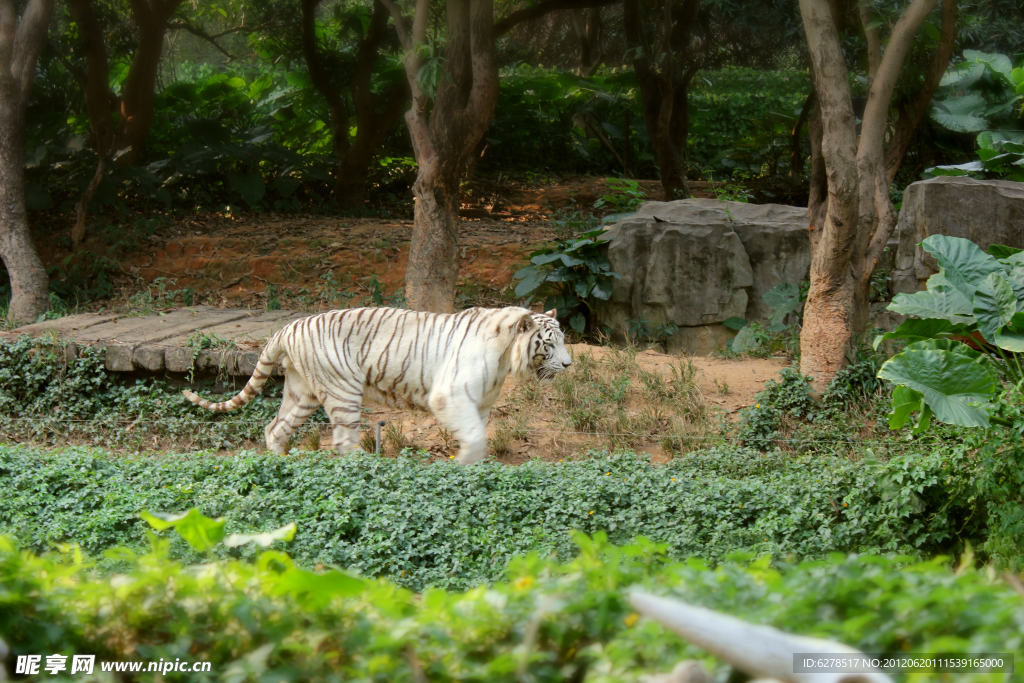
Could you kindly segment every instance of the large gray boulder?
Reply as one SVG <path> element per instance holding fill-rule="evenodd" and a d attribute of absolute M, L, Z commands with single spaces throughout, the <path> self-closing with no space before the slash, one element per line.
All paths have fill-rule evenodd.
<path fill-rule="evenodd" d="M 1024 249 L 1024 184 L 1010 181 L 978 180 L 962 177 L 937 177 L 909 185 L 904 192 L 897 230 L 897 248 L 891 278 L 894 292 L 911 292 L 924 289 L 926 280 L 939 269 L 935 259 L 918 245 L 929 235 L 940 234 L 969 239 L 985 249 L 996 243 Z"/>
<path fill-rule="evenodd" d="M 720 324 L 731 317 L 766 320 L 770 310 L 760 296 L 782 282 L 797 284 L 807 277 L 810 260 L 806 209 L 779 205 L 757 205 L 708 199 L 693 199 L 668 202 L 647 202 L 635 214 L 609 227 L 609 258 L 612 270 L 624 276 L 617 281 L 602 317 L 617 339 L 627 336 L 633 320 L 649 320 L 652 328 L 672 322 L 681 329 L 665 342 L 669 352 L 709 353 L 724 345 L 734 333 Z"/>

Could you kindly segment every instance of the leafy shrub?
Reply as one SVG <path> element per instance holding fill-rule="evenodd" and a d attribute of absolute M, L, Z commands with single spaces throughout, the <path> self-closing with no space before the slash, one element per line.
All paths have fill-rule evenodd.
<path fill-rule="evenodd" d="M 619 274 L 612 272 L 606 251 L 606 244 L 601 238 L 603 228 L 586 232 L 575 238 L 557 239 L 555 246 L 538 250 L 530 255 L 531 264 L 514 273 L 514 278 L 520 280 L 515 289 L 516 296 L 522 297 L 530 295 L 544 285 L 552 292 L 545 301 L 545 309 L 557 309 L 557 318 L 563 319 L 567 318 L 571 328 L 582 334 L 587 327 L 588 321 L 592 324 L 596 320 L 600 302 L 605 301 L 611 297 L 614 278 L 620 278 Z"/>
<path fill-rule="evenodd" d="M 737 436 L 746 443 L 766 450 L 771 443 L 781 438 L 781 431 L 786 417 L 798 419 L 810 417 L 815 409 L 814 403 L 810 396 L 809 380 L 793 368 L 785 368 L 779 374 L 779 380 L 769 380 L 765 385 L 765 390 L 755 395 L 755 406 L 740 410 L 740 426 Z"/>
<path fill-rule="evenodd" d="M 968 428 L 963 443 L 954 446 L 953 455 L 976 471 L 972 480 L 977 501 L 983 509 L 989 535 L 983 548 L 997 561 L 1017 569 L 1024 567 L 1024 552 L 1019 541 L 1024 533 L 1024 468 L 1024 416 L 1021 386 L 1024 376 L 1018 356 L 1024 351 L 1024 251 L 994 244 L 987 254 L 968 240 L 937 235 L 926 238 L 922 244 L 937 260 L 941 269 L 928 280 L 926 291 L 896 296 L 889 309 L 920 317 L 908 319 L 893 332 L 878 336 L 875 345 L 892 338 L 906 340 L 908 345 L 879 368 L 878 376 L 896 383 L 888 425 L 897 429 L 909 421 L 913 412 L 921 411 L 913 430 L 916 434 L 929 428 L 932 415 L 942 423 Z"/>
<path fill-rule="evenodd" d="M 735 317 L 727 319 L 722 323 L 728 328 L 737 330 L 737 336 L 727 341 L 727 349 L 733 353 L 764 357 L 776 351 L 788 350 L 794 347 L 798 341 L 799 323 L 789 325 L 785 321 L 788 315 L 798 313 L 807 292 L 795 284 L 782 282 L 762 294 L 762 298 L 770 307 L 769 321 L 764 324 L 758 321 L 749 322 L 744 318 Z"/>
<path fill-rule="evenodd" d="M 0 635 L 10 647 L 9 667 L 18 654 L 94 654 L 102 661 L 210 661 L 210 674 L 175 674 L 176 680 L 384 680 L 509 681 L 599 680 L 608 683 L 640 681 L 644 674 L 669 671 L 681 659 L 701 657 L 720 680 L 728 677 L 726 667 L 657 624 L 634 614 L 625 599 L 631 585 L 796 633 L 833 639 L 871 653 L 1022 652 L 1020 600 L 1010 585 L 971 567 L 969 555 L 954 574 L 942 558 L 914 564 L 910 558 L 830 555 L 827 561 L 771 566 L 768 557 L 736 556 L 712 570 L 700 559 L 670 562 L 663 546 L 642 539 L 618 548 L 600 534 L 574 536 L 577 558 L 566 564 L 534 554 L 515 559 L 499 583 L 461 593 L 427 590 L 420 599 L 388 581 L 368 581 L 336 569 L 314 573 L 300 568 L 281 550 L 263 550 L 253 562 L 222 560 L 184 567 L 169 557 L 167 540 L 153 535 L 146 555 L 124 548 L 107 553 L 121 562 L 124 574 L 110 577 L 95 576 L 89 562 L 73 551 L 36 556 L 0 537 Z M 153 516 L 159 526 L 176 525 L 178 531 L 193 538 L 199 530 L 216 544 L 218 523 L 192 511 L 182 520 Z M 274 537 L 224 540 L 251 545 L 273 543 Z"/>
<path fill-rule="evenodd" d="M 608 178 L 604 181 L 611 191 L 594 202 L 594 208 L 598 210 L 611 210 L 615 214 L 605 217 L 605 222 L 616 220 L 616 214 L 626 214 L 634 212 L 647 200 L 647 194 L 637 181 L 624 178 Z"/>
<path fill-rule="evenodd" d="M 934 101 L 931 114 L 933 120 L 946 129 L 960 133 L 976 133 L 977 152 L 979 160 L 957 165 L 939 166 L 927 169 L 925 177 L 944 175 L 1004 178 L 1016 181 L 1024 181 L 1024 116 L 1021 103 L 1024 99 L 1024 67 L 1014 68 L 1009 57 L 1001 54 L 989 54 L 973 50 L 964 50 L 964 61 L 951 67 L 943 77 L 939 95 Z"/>
<path fill-rule="evenodd" d="M 624 171 L 619 157 L 628 158 L 629 172 L 635 177 L 657 177 L 657 167 L 644 117 L 639 87 L 632 69 L 603 69 L 590 78 L 521 65 L 501 75 L 498 104 L 486 140 L 488 147 L 477 167 L 508 172 L 510 168 L 571 172 L 605 175 Z M 789 164 L 790 136 L 810 87 L 806 71 L 796 69 L 770 70 L 744 68 L 703 71 L 690 87 L 690 133 L 686 152 L 693 168 L 729 175 L 784 175 Z M 623 155 L 613 155 L 600 140 L 595 128 Z M 744 193 L 738 187 L 728 190 L 741 201 Z"/>
<path fill-rule="evenodd" d="M 926 430 L 932 416 L 944 423 L 967 427 L 986 427 L 993 423 L 1011 427 L 1011 422 L 997 414 L 1007 402 L 997 400 L 1002 377 L 1017 385 L 1024 379 L 1024 371 L 1015 355 L 1024 351 L 1024 251 L 995 244 L 987 254 L 967 239 L 933 235 L 923 241 L 921 246 L 938 260 L 940 271 L 928 279 L 926 291 L 896 295 L 888 308 L 896 312 L 917 317 L 908 319 L 894 331 L 875 338 L 875 347 L 890 338 L 906 340 L 909 345 L 882 366 L 878 376 L 896 383 L 889 427 L 897 429 L 907 422 L 913 412 L 921 411 L 914 433 Z"/>
<path fill-rule="evenodd" d="M 417 591 L 428 585 L 463 589 L 500 578 L 511 558 L 533 552 L 568 559 L 578 552 L 568 532 L 605 533 L 619 545 L 642 535 L 666 545 L 670 557 L 698 556 L 717 563 L 736 550 L 821 559 L 831 552 L 932 552 L 957 545 L 961 535 L 971 532 L 970 513 L 953 494 L 960 475 L 929 460 L 891 459 L 882 470 L 899 474 L 902 483 L 896 490 L 881 489 L 879 472 L 841 458 L 804 457 L 732 447 L 696 452 L 657 468 L 633 454 L 611 457 L 593 453 L 590 458 L 564 463 L 531 462 L 517 467 L 482 465 L 466 468 L 447 461 L 433 465 L 402 457 L 395 459 L 356 454 L 341 458 L 324 455 L 214 455 L 110 456 L 95 450 L 72 448 L 49 452 L 0 445 L 0 473 L 5 491 L 0 500 L 0 534 L 15 534 L 26 549 L 43 550 L 55 543 L 79 543 L 89 555 L 120 545 L 139 549 L 147 531 L 134 515 L 140 510 L 181 510 L 195 507 L 226 520 L 226 533 L 258 533 L 295 522 L 299 527 L 291 552 L 300 566 L 337 565 L 371 576 L 385 576 Z M 184 544 L 171 540 L 172 555 L 191 561 L 201 559 Z M 252 552 L 242 547 L 229 554 L 252 558 Z"/>
<path fill-rule="evenodd" d="M 810 87 L 806 72 L 798 69 L 769 70 L 734 67 L 713 71 L 703 71 L 690 88 L 690 111 L 691 125 L 687 152 L 691 165 L 717 173 L 760 176 L 774 176 L 783 174 L 788 170 L 791 139 L 790 135 Z"/>

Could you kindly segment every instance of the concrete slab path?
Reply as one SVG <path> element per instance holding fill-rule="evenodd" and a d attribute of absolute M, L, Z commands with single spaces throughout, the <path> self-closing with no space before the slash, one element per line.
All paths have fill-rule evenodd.
<path fill-rule="evenodd" d="M 105 351 L 105 361 L 108 371 L 188 372 L 194 366 L 198 370 L 219 370 L 230 375 L 251 375 L 258 359 L 260 350 L 267 339 L 290 322 L 312 314 L 298 311 L 281 310 L 265 312 L 240 309 L 219 309 L 208 306 L 194 306 L 186 308 L 143 315 L 117 314 L 79 314 L 23 326 L 0 334 L 0 338 L 11 340 L 26 334 L 35 337 L 52 335 L 69 343 L 69 354 L 76 355 L 78 346 L 101 346 Z"/>

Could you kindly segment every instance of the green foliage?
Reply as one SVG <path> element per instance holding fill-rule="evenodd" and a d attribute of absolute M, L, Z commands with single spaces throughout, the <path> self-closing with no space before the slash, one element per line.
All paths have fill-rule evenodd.
<path fill-rule="evenodd" d="M 128 298 L 127 307 L 129 315 L 136 316 L 148 315 L 158 311 L 177 307 L 178 305 L 191 306 L 195 304 L 195 290 L 191 286 L 180 289 L 173 289 L 177 283 L 175 278 L 157 277 L 150 284 L 138 277 L 136 284 L 143 288 Z"/>
<path fill-rule="evenodd" d="M 247 442 L 264 443 L 263 427 L 276 415 L 280 399 L 269 397 L 270 387 L 238 411 L 225 414 L 201 410 L 182 398 L 180 391 L 160 379 L 125 381 L 106 371 L 103 349 L 81 346 L 72 357 L 66 345 L 47 339 L 34 339 L 24 336 L 12 342 L 0 341 L 0 429 L 6 438 L 47 442 L 54 440 L 147 448 L 156 446 L 160 440 L 174 440 L 176 444 L 210 448 L 231 448 Z M 319 410 L 305 429 L 319 429 L 326 419 Z M 193 341 L 196 346 L 215 344 L 214 338 L 200 335 Z"/>
<path fill-rule="evenodd" d="M 317 95 L 307 75 L 266 64 L 222 70 L 210 64 L 178 65 L 177 79 L 156 92 L 155 119 L 145 149 L 145 158 L 136 166 L 112 165 L 92 200 L 94 211 L 114 211 L 121 221 L 127 221 L 133 208 L 152 211 L 241 208 L 264 210 L 297 210 L 301 205 L 297 198 L 316 200 L 331 190 L 333 158 L 330 148 L 330 132 L 322 122 L 320 108 L 308 104 Z M 62 121 L 57 131 L 49 120 L 28 126 L 27 145 L 31 152 L 26 161 L 27 181 L 30 209 L 43 210 L 54 207 L 69 211 L 96 167 L 95 153 L 80 144 L 68 144 L 68 139 L 88 134 L 88 120 L 82 115 Z"/>
<path fill-rule="evenodd" d="M 789 172 L 790 136 L 810 87 L 806 71 L 795 69 L 768 71 L 762 69 L 733 67 L 715 71 L 703 71 L 690 88 L 690 106 L 691 126 L 688 147 L 688 156 L 692 165 L 719 173 L 775 177 Z M 742 201 L 736 195 L 733 200 Z"/>
<path fill-rule="evenodd" d="M 590 78 L 520 65 L 502 74 L 497 109 L 486 136 L 487 150 L 477 167 L 506 172 L 518 168 L 601 174 L 623 173 L 622 164 L 603 146 L 593 128 L 597 128 L 629 160 L 629 173 L 635 177 L 657 177 L 657 165 L 646 126 L 638 83 L 631 69 L 603 69 Z M 810 86 L 804 69 L 774 71 L 748 68 L 730 68 L 702 71 L 689 90 L 691 126 L 687 152 L 694 168 L 719 174 L 784 175 L 789 165 L 790 135 Z"/>
<path fill-rule="evenodd" d="M 921 244 L 939 261 L 940 271 L 928 280 L 928 291 L 896 296 L 889 309 L 921 316 L 907 320 L 896 331 L 877 337 L 876 345 L 889 338 L 905 339 L 909 344 L 881 367 L 878 376 L 896 382 L 889 420 L 890 428 L 900 428 L 919 412 L 913 431 L 919 433 L 927 429 L 933 416 L 941 422 L 971 428 L 962 444 L 955 447 L 954 456 L 976 468 L 973 483 L 976 497 L 984 508 L 989 537 L 983 547 L 998 562 L 1018 570 L 1024 567 L 1020 539 L 1024 529 L 1024 515 L 1020 504 L 1024 490 L 1024 478 L 1021 474 L 1024 463 L 1024 420 L 1020 390 L 1024 375 L 1017 356 L 1024 351 L 1024 263 L 1021 250 L 994 244 L 987 254 L 968 240 L 932 235 Z"/>
<path fill-rule="evenodd" d="M 79 447 L 43 452 L 21 447 L 0 446 L 0 471 L 6 494 L 0 498 L 0 534 L 15 534 L 27 549 L 43 550 L 55 543 L 78 543 L 91 555 L 122 544 L 140 552 L 146 537 L 145 525 L 135 519 L 137 510 L 182 510 L 195 507 L 224 520 L 225 535 L 262 533 L 295 521 L 299 528 L 291 552 L 300 566 L 339 565 L 368 576 L 385 576 L 416 591 L 428 585 L 463 589 L 500 578 L 511 558 L 533 552 L 568 559 L 578 553 L 568 531 L 604 532 L 619 545 L 641 535 L 666 545 L 671 557 L 698 556 L 717 563 L 736 550 L 820 559 L 832 551 L 929 553 L 949 547 L 973 529 L 965 523 L 971 513 L 954 494 L 963 485 L 958 472 L 942 470 L 936 462 L 893 457 L 882 469 L 902 478 L 896 490 L 881 489 L 879 473 L 843 458 L 825 455 L 803 456 L 730 447 L 698 451 L 653 468 L 646 457 L 599 455 L 564 463 L 531 462 L 518 467 L 480 465 L 465 469 L 449 461 L 428 465 L 410 457 L 386 458 L 355 453 L 344 458 L 321 455 L 208 455 L 117 456 Z M 192 562 L 202 559 L 190 545 L 171 538 L 172 555 Z M 213 555 L 255 558 L 255 549 L 241 546 L 228 551 L 214 548 Z"/>
<path fill-rule="evenodd" d="M 673 335 L 679 330 L 679 326 L 672 322 L 656 324 L 652 321 L 641 319 L 635 320 L 626 320 L 629 324 L 628 335 L 631 340 L 635 342 L 663 342 Z"/>
<path fill-rule="evenodd" d="M 585 232 L 577 238 L 557 239 L 554 246 L 533 252 L 530 256 L 531 265 L 521 269 L 514 274 L 515 279 L 520 280 L 515 289 L 516 296 L 533 298 L 533 293 L 545 285 L 550 293 L 545 302 L 545 309 L 557 309 L 557 318 L 567 319 L 572 329 L 581 334 L 596 320 L 600 302 L 608 300 L 611 296 L 614 278 L 620 278 L 619 274 L 612 272 L 606 253 L 606 246 L 602 238 L 603 228 Z"/>
<path fill-rule="evenodd" d="M 618 215 L 633 213 L 647 200 L 647 194 L 637 181 L 623 178 L 608 178 L 604 181 L 612 192 L 601 197 L 594 204 L 594 209 L 601 210 L 611 210 L 614 215 L 605 218 L 605 222 L 616 220 Z"/>
<path fill-rule="evenodd" d="M 967 427 L 986 427 L 991 423 L 1009 425 L 1006 418 L 997 416 L 1006 403 L 996 399 L 1001 390 L 1000 377 L 1017 384 L 1024 379 L 1024 373 L 1015 354 L 1024 352 L 1024 257 L 1020 251 L 997 245 L 991 250 L 1000 257 L 984 252 L 969 240 L 933 234 L 923 241 L 922 246 L 937 259 L 941 269 L 927 281 L 927 291 L 896 295 L 888 309 L 917 317 L 907 320 L 894 331 L 875 338 L 875 348 L 888 339 L 904 339 L 908 347 L 881 366 L 878 376 L 892 381 L 901 387 L 894 395 L 893 409 L 889 421 L 892 428 L 902 427 L 914 412 L 921 411 L 915 430 L 919 432 L 926 428 L 932 415 L 941 422 Z M 978 351 L 959 340 L 968 338 Z"/>
<path fill-rule="evenodd" d="M 925 177 L 944 175 L 1004 178 L 1024 182 L 1024 77 L 1024 67 L 1013 68 L 1010 58 L 1001 54 L 989 54 L 972 50 L 965 50 L 962 62 L 950 68 L 941 81 L 942 90 L 932 105 L 932 119 L 948 130 L 961 133 L 977 133 L 978 160 L 958 165 L 939 166 L 927 169 Z"/>
<path fill-rule="evenodd" d="M 793 449 L 799 452 L 816 452 L 850 440 L 848 425 L 853 427 L 852 432 L 857 433 L 855 416 L 864 415 L 874 420 L 878 398 L 887 398 L 883 381 L 876 376 L 883 359 L 876 354 L 863 351 L 857 360 L 841 369 L 822 393 L 820 402 L 815 404 L 810 395 L 809 378 L 802 376 L 795 368 L 786 368 L 780 372 L 778 381 L 772 380 L 766 383 L 765 390 L 755 396 L 754 405 L 741 410 L 736 435 L 748 445 L 764 450 L 774 447 Z M 859 446 L 857 457 L 863 457 Z"/>
<path fill-rule="evenodd" d="M 984 512 L 987 536 L 981 548 L 999 565 L 1018 572 L 1024 570 L 1024 548 L 1021 543 L 1024 533 L 1024 508 L 1020 505 L 1024 494 L 1024 450 L 1021 446 L 1024 435 L 1024 416 L 1020 409 L 1021 403 L 1019 393 L 1004 412 L 1012 426 L 1008 429 L 992 430 L 972 430 L 961 445 L 954 450 L 953 457 L 968 462 L 975 473 L 974 484 L 977 499 Z"/>
<path fill-rule="evenodd" d="M 750 322 L 742 318 L 728 318 L 723 324 L 728 328 L 738 330 L 738 334 L 727 342 L 727 349 L 733 353 L 765 357 L 774 352 L 795 346 L 798 324 L 789 325 L 784 321 L 792 313 L 797 313 L 806 294 L 799 286 L 784 282 L 763 293 L 761 298 L 771 307 L 768 323 L 764 324 L 758 321 Z"/>
<path fill-rule="evenodd" d="M 616 548 L 601 534 L 574 536 L 577 559 L 566 563 L 533 554 L 515 559 L 499 583 L 458 593 L 431 589 L 418 598 L 389 581 L 367 581 L 337 568 L 315 573 L 298 568 L 285 552 L 267 549 L 251 562 L 229 559 L 186 567 L 169 557 L 165 540 L 154 536 L 145 555 L 124 548 L 110 551 L 123 565 L 122 575 L 96 577 L 88 560 L 72 548 L 37 556 L 0 537 L 0 634 L 14 655 L 43 653 L 96 654 L 98 661 L 204 661 L 212 664 L 209 674 L 174 674 L 178 680 L 309 680 L 414 681 L 418 676 L 445 681 L 559 681 L 584 678 L 613 683 L 641 680 L 645 674 L 670 671 L 680 659 L 701 658 L 720 679 L 728 675 L 727 667 L 655 623 L 635 615 L 625 599 L 631 585 L 794 633 L 832 639 L 869 652 L 1022 652 L 1020 599 L 1009 585 L 963 563 L 954 573 L 943 559 L 915 562 L 909 558 L 830 555 L 826 561 L 795 564 L 738 554 L 713 570 L 703 560 L 670 561 L 663 546 L 644 539 Z M 988 674 L 963 680 L 989 680 Z"/>
<path fill-rule="evenodd" d="M 488 146 L 478 165 L 482 168 L 505 172 L 515 169 L 605 174 L 622 170 L 614 156 L 603 147 L 591 130 L 577 125 L 581 117 L 593 117 L 605 135 L 620 145 L 625 145 L 624 125 L 628 120 L 635 129 L 644 125 L 637 115 L 639 100 L 632 72 L 603 71 L 590 78 L 581 77 L 572 72 L 547 70 L 521 64 L 501 74 L 498 103 L 485 139 Z M 630 145 L 634 171 L 643 168 L 649 173 L 655 170 L 644 127 L 642 133 L 634 130 Z"/>
<path fill-rule="evenodd" d="M 780 430 L 786 417 L 799 419 L 809 417 L 814 409 L 814 404 L 810 397 L 808 379 L 792 368 L 785 368 L 779 374 L 779 381 L 769 380 L 766 384 L 764 390 L 755 396 L 755 406 L 740 410 L 740 427 L 736 435 L 746 443 L 766 450 L 770 443 L 780 438 Z"/>
<path fill-rule="evenodd" d="M 754 196 L 744 187 L 737 183 L 724 183 L 715 187 L 714 191 L 716 198 L 720 201 L 734 201 L 748 203 Z"/>

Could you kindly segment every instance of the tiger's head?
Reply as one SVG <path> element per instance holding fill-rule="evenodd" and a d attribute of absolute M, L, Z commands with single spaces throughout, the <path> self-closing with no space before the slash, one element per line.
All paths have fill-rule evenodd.
<path fill-rule="evenodd" d="M 568 368 L 572 362 L 571 356 L 565 346 L 564 335 L 556 318 L 556 309 L 544 313 L 524 315 L 519 322 L 518 359 L 516 373 L 520 378 L 535 377 L 545 383 L 550 383 L 558 373 Z"/>

